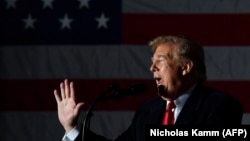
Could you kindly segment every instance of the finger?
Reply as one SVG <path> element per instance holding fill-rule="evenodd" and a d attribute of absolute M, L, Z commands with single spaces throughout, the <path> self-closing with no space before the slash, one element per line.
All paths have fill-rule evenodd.
<path fill-rule="evenodd" d="M 70 96 L 71 97 L 75 100 L 75 94 L 74 87 L 74 83 L 72 82 L 70 82 L 70 93 L 71 91 Z"/>
<path fill-rule="evenodd" d="M 61 95 L 62 99 L 65 99 L 66 98 L 65 93 L 65 88 L 63 87 L 65 87 L 63 82 L 60 83 L 60 87 Z"/>
<path fill-rule="evenodd" d="M 61 101 L 61 96 L 60 98 L 59 94 L 57 90 L 54 90 L 54 93 L 57 104 L 59 104 Z"/>
<path fill-rule="evenodd" d="M 76 107 L 75 112 L 78 113 L 79 113 L 80 109 L 84 104 L 85 103 L 81 102 L 77 104 Z"/>
<path fill-rule="evenodd" d="M 65 87 L 65 94 L 66 98 L 69 98 L 70 96 L 69 84 L 68 79 L 65 79 L 64 83 Z"/>

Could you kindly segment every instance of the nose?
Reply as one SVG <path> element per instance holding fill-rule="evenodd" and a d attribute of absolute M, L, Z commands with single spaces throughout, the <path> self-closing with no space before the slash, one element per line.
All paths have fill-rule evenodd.
<path fill-rule="evenodd" d="M 150 71 L 153 72 L 157 70 L 157 68 L 154 62 L 153 61 L 150 67 Z"/>

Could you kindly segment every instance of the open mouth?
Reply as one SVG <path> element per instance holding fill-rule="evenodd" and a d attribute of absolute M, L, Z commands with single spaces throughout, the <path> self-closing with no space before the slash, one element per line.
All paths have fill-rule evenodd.
<path fill-rule="evenodd" d="M 162 79 L 159 77 L 154 77 L 155 80 L 157 85 L 158 86 L 162 85 Z"/>

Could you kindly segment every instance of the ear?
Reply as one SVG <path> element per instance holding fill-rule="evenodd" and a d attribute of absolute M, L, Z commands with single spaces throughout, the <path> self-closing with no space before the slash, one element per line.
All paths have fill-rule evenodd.
<path fill-rule="evenodd" d="M 182 71 L 182 75 L 184 76 L 190 73 L 193 68 L 193 61 L 188 60 L 188 62 L 187 60 L 184 64 L 183 62 Z"/>

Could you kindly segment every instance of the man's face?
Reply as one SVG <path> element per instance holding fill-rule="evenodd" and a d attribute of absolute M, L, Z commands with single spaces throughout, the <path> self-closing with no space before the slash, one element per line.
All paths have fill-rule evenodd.
<path fill-rule="evenodd" d="M 178 64 L 175 53 L 175 47 L 173 47 L 177 45 L 171 44 L 162 44 L 158 46 L 153 55 L 152 60 L 152 64 L 150 68 L 150 69 L 153 73 L 154 78 L 156 82 L 157 86 L 159 90 L 159 95 L 163 97 L 164 98 L 170 98 L 172 99 L 176 97 L 180 89 L 181 85 L 181 69 Z"/>

